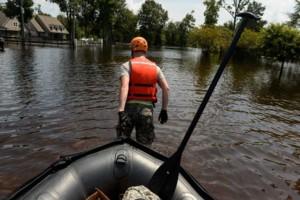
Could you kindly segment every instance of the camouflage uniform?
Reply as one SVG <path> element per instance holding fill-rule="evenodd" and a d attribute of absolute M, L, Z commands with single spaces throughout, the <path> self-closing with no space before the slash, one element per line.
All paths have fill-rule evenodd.
<path fill-rule="evenodd" d="M 118 137 L 131 137 L 131 134 L 134 127 L 135 127 L 136 133 L 136 140 L 141 143 L 145 145 L 151 145 L 155 137 L 154 131 L 153 118 L 153 106 L 136 103 L 130 103 L 130 102 L 125 105 L 126 119 L 123 123 L 119 124 L 119 125 L 117 129 L 117 133 Z"/>

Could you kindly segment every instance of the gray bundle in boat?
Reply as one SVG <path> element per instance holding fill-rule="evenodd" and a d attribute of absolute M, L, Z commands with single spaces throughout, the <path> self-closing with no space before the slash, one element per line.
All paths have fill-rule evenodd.
<path fill-rule="evenodd" d="M 141 185 L 142 186 L 137 186 L 129 187 L 124 194 L 122 200 L 134 200 L 161 200 L 157 195 L 152 192 L 147 188 L 146 187 Z"/>

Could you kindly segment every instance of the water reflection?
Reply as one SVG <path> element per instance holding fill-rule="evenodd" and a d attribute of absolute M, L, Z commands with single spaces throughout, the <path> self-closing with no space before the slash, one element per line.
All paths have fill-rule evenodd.
<path fill-rule="evenodd" d="M 59 155 L 72 153 L 110 142 L 114 139 L 117 119 L 116 111 L 118 103 L 118 75 L 119 65 L 130 58 L 130 51 L 126 48 L 104 49 L 100 47 L 85 47 L 72 50 L 65 48 L 50 48 L 32 47 L 24 50 L 11 46 L 4 54 L 0 54 L 0 98 L 0 198 L 5 196 L 14 189 L 53 162 Z M 299 127 L 300 121 L 300 94 L 299 65 L 286 65 L 280 82 L 278 78 L 280 66 L 272 65 L 248 56 L 235 55 L 226 69 L 184 153 L 183 164 L 217 199 L 287 199 L 299 199 L 299 189 L 300 145 Z M 207 56 L 197 49 L 175 49 L 162 48 L 150 50 L 149 55 L 162 69 L 169 82 L 171 89 L 169 113 L 170 121 L 162 126 L 155 120 L 157 138 L 152 148 L 167 155 L 175 151 L 198 107 L 220 63 L 220 56 Z M 162 102 L 158 102 L 154 115 L 156 120 Z"/>
<path fill-rule="evenodd" d="M 77 48 L 74 50 L 75 60 L 77 62 L 83 63 L 89 65 L 87 64 L 100 63 L 109 63 L 114 60 L 113 55 L 113 50 L 115 50 L 111 47 L 107 47 L 104 49 L 100 46 L 92 46 L 90 47 L 86 46 L 88 47 Z"/>
<path fill-rule="evenodd" d="M 199 78 L 197 82 L 198 86 L 201 87 L 202 87 L 208 83 L 210 83 L 212 79 L 212 76 L 217 69 L 216 67 L 218 66 L 219 62 L 219 56 L 217 55 L 212 55 L 204 53 L 201 52 L 198 62 L 196 63 L 195 74 L 196 72 Z"/>

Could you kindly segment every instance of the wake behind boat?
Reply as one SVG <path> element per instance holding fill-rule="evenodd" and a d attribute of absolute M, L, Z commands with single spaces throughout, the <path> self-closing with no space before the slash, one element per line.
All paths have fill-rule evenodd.
<path fill-rule="evenodd" d="M 130 139 L 124 139 L 84 152 L 72 155 L 60 157 L 62 158 L 54 163 L 39 175 L 29 181 L 9 197 L 7 200 L 74 200 L 84 200 L 95 191 L 95 188 L 99 188 L 111 199 L 119 199 L 128 187 L 148 184 L 152 176 L 157 169 L 167 158 L 160 154 L 137 143 Z M 180 172 L 175 192 L 172 199 L 181 200 L 211 200 L 213 199 L 201 185 L 181 167 Z"/>

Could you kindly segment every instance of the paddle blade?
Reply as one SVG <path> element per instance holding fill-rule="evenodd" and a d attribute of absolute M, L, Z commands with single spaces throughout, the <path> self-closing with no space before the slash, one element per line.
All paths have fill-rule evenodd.
<path fill-rule="evenodd" d="M 180 162 L 181 156 L 175 153 L 158 168 L 152 177 L 149 183 L 148 188 L 153 192 L 158 195 L 164 200 L 170 200 L 172 197 L 176 188 L 177 182 L 178 182 L 178 178 L 180 166 Z"/>

